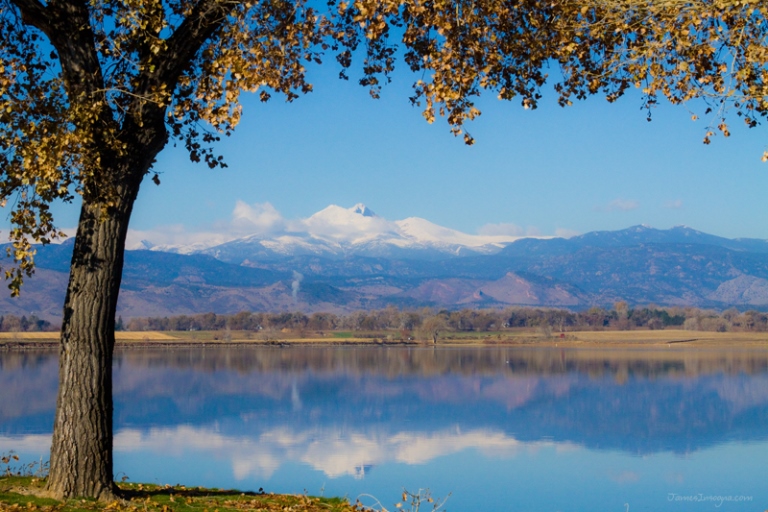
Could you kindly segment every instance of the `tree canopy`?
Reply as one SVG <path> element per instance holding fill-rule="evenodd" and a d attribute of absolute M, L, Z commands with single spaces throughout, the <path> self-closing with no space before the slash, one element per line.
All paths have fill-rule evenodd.
<path fill-rule="evenodd" d="M 633 86 L 642 90 L 648 112 L 663 97 L 676 104 L 702 97 L 713 128 L 703 138 L 707 144 L 716 130 L 729 136 L 725 113 L 731 107 L 752 127 L 768 112 L 766 5 L 734 0 L 586 0 L 496 2 L 479 0 L 426 1 L 365 0 L 322 3 L 278 1 L 223 2 L 218 0 L 43 2 L 36 0 L 2 0 L 0 63 L 0 198 L 13 201 L 11 217 L 16 259 L 21 263 L 10 286 L 17 291 L 22 271 L 32 270 L 31 240 L 46 242 L 59 235 L 48 206 L 53 200 L 71 201 L 75 192 L 109 207 L 114 200 L 117 177 L 104 173 L 102 161 L 118 159 L 135 145 L 127 138 L 151 123 L 162 123 L 172 138 L 185 145 L 192 160 L 214 167 L 225 164 L 212 145 L 236 126 L 241 116 L 240 92 L 257 92 L 264 102 L 276 91 L 290 101 L 312 89 L 306 67 L 330 56 L 339 62 L 343 78 L 356 56 L 363 60 L 360 81 L 376 98 L 400 57 L 417 78 L 411 100 L 422 108 L 428 122 L 445 115 L 453 133 L 473 142 L 463 124 L 480 114 L 473 101 L 485 89 L 506 100 L 518 99 L 525 108 L 535 108 L 548 78 L 554 78 L 561 105 L 601 92 L 612 102 Z"/>
<path fill-rule="evenodd" d="M 630 85 L 642 90 L 644 105 L 649 110 L 663 97 L 673 104 L 682 104 L 694 99 L 702 99 L 704 111 L 697 114 L 700 104 L 690 104 L 693 119 L 710 113 L 710 128 L 705 132 L 704 143 L 709 144 L 715 128 L 725 136 L 730 136 L 726 116 L 733 109 L 748 127 L 755 127 L 768 113 L 768 22 L 768 8 L 764 3 L 735 0 L 684 1 L 680 0 L 589 0 L 580 7 L 581 17 L 575 33 L 577 37 L 570 43 L 573 53 L 563 64 L 566 87 L 555 86 L 561 94 L 561 104 L 573 96 L 579 99 L 602 90 L 609 101 L 615 101 Z M 764 152 L 763 160 L 768 160 L 768 152 Z"/>

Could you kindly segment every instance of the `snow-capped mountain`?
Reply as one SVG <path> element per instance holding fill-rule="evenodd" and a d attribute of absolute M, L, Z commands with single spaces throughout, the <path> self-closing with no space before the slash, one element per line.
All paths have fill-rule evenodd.
<path fill-rule="evenodd" d="M 424 306 L 445 308 L 527 306 L 566 307 L 611 306 L 619 300 L 634 306 L 652 304 L 726 309 L 732 306 L 768 311 L 768 239 L 726 239 L 682 226 L 662 230 L 640 225 L 617 231 L 592 232 L 570 238 L 522 239 L 498 249 L 505 241 L 464 234 L 416 218 L 392 222 L 376 217 L 369 209 L 330 207 L 298 223 L 270 214 L 279 226 L 272 236 L 252 236 L 217 245 L 223 262 L 204 254 L 171 254 L 149 244 L 126 254 L 119 314 L 128 317 L 175 315 L 206 312 L 233 313 L 240 311 L 347 311 L 394 306 L 408 308 Z M 75 240 L 71 238 L 60 244 L 38 245 L 35 259 L 38 271 L 19 297 L 0 300 L 0 311 L 20 316 L 34 313 L 44 318 L 59 319 Z M 337 255 L 373 254 L 377 251 L 401 254 L 408 258 L 342 258 Z M 223 231 L 192 235 L 196 244 L 228 235 Z M 473 254 L 491 250 L 497 252 L 473 258 L 450 257 L 458 250 Z M 326 258 L 282 258 L 283 254 L 326 254 Z M 175 252 L 189 251 L 191 246 L 177 246 Z"/>
<path fill-rule="evenodd" d="M 350 208 L 331 205 L 303 220 L 285 223 L 280 229 L 266 234 L 255 234 L 235 239 L 221 244 L 206 246 L 205 242 L 198 242 L 193 245 L 154 245 L 143 241 L 136 248 L 141 249 L 185 254 L 200 253 L 213 256 L 223 261 L 239 264 L 282 257 L 304 255 L 315 255 L 330 258 L 339 258 L 353 255 L 362 256 L 419 259 L 431 259 L 478 254 L 494 254 L 521 237 L 496 235 L 490 236 L 472 235 L 437 225 L 425 219 L 414 217 L 392 222 L 379 216 L 364 204 L 357 204 Z"/>
<path fill-rule="evenodd" d="M 147 250 L 159 252 L 166 252 L 186 255 L 191 254 L 200 253 L 207 249 L 218 244 L 215 242 L 205 243 L 207 242 L 199 242 L 187 244 L 156 244 L 148 240 L 142 240 L 136 243 L 131 244 L 126 247 L 129 250 Z"/>

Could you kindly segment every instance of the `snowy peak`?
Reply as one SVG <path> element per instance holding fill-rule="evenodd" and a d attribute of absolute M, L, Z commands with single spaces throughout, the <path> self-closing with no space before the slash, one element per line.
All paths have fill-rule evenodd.
<path fill-rule="evenodd" d="M 316 213 L 309 217 L 306 222 L 318 223 L 319 222 L 336 225 L 354 225 L 363 228 L 370 225 L 378 219 L 383 220 L 365 205 L 360 203 L 350 208 L 346 208 L 335 205 L 331 205 Z"/>
<path fill-rule="evenodd" d="M 371 210 L 363 203 L 358 203 L 350 209 L 353 213 L 359 214 L 365 217 L 376 217 L 376 214 Z"/>
<path fill-rule="evenodd" d="M 431 242 L 444 242 L 455 243 L 458 235 L 471 236 L 473 235 L 465 235 L 455 230 L 437 225 L 425 219 L 416 217 L 412 217 L 396 222 L 401 231 L 401 233 L 411 238 Z"/>
<path fill-rule="evenodd" d="M 432 259 L 463 255 L 495 253 L 520 237 L 513 236 L 487 236 L 468 234 L 435 224 L 425 219 L 413 217 L 397 221 L 390 221 L 377 215 L 362 202 L 349 208 L 331 205 L 302 220 L 284 222 L 284 229 L 263 234 L 248 235 L 201 251 L 228 262 L 239 263 L 286 256 L 313 255 L 328 257 L 345 257 L 350 255 L 412 259 Z"/>
<path fill-rule="evenodd" d="M 136 243 L 126 247 L 127 250 L 152 250 L 157 246 L 151 242 L 147 240 L 141 240 Z"/>
<path fill-rule="evenodd" d="M 359 204 L 351 208 L 346 208 L 336 205 L 330 205 L 309 217 L 307 221 L 315 220 L 333 224 L 352 224 L 365 225 L 364 222 L 369 222 L 375 218 L 379 218 L 363 204 Z"/>
<path fill-rule="evenodd" d="M 438 244 L 450 244 L 455 246 L 476 249 L 487 248 L 481 252 L 492 252 L 491 247 L 501 248 L 521 238 L 517 236 L 499 235 L 474 235 L 437 225 L 425 219 L 416 217 L 411 217 L 394 223 L 400 228 L 401 234 L 417 241 Z"/>
<path fill-rule="evenodd" d="M 376 215 L 364 205 L 359 204 L 351 208 L 345 208 L 335 205 L 331 205 L 308 218 L 302 222 L 300 227 L 306 234 L 313 238 L 341 243 L 355 244 L 383 237 L 388 237 L 396 235 L 396 225 Z"/>

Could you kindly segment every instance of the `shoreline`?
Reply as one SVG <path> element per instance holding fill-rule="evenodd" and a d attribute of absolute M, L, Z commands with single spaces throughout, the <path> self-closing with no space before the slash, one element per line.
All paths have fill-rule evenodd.
<path fill-rule="evenodd" d="M 721 348 L 768 349 L 768 333 L 742 332 L 732 333 L 674 330 L 639 331 L 572 331 L 567 333 L 545 336 L 532 332 L 521 332 L 465 335 L 451 336 L 439 339 L 436 346 L 430 341 L 391 339 L 381 336 L 350 337 L 328 336 L 300 337 L 287 333 L 283 336 L 267 340 L 253 339 L 253 333 L 233 332 L 226 335 L 217 331 L 189 332 L 116 332 L 116 349 L 219 347 L 259 346 L 264 347 L 335 346 L 424 347 L 491 347 L 562 348 L 606 348 L 615 349 L 668 347 L 676 349 L 699 348 Z M 56 349 L 59 344 L 59 332 L 0 333 L 0 350 L 17 350 Z"/>

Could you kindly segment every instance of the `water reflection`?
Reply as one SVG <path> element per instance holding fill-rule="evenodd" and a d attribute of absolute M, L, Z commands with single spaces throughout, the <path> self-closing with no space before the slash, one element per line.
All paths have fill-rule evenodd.
<path fill-rule="evenodd" d="M 210 428 L 198 428 L 186 425 L 173 428 L 153 428 L 146 431 L 123 428 L 115 438 L 115 448 L 122 452 L 149 452 L 170 455 L 192 450 L 202 452 L 214 450 L 218 456 L 231 461 L 234 477 L 240 481 L 247 477 L 270 478 L 283 461 L 300 461 L 332 478 L 347 476 L 361 478 L 378 466 L 390 463 L 399 463 L 411 465 L 428 463 L 438 458 L 474 449 L 485 457 L 509 458 L 522 450 L 536 450 L 545 446 L 556 446 L 554 442 L 543 441 L 531 443 L 523 443 L 498 431 L 479 429 L 462 433 L 458 428 L 434 433 L 416 432 L 400 432 L 389 434 L 381 434 L 374 432 L 343 432 L 335 428 L 320 428 L 309 430 L 295 430 L 287 427 L 265 430 L 255 437 L 244 435 L 227 435 Z M 575 445 L 562 444 L 556 447 L 563 450 L 574 449 Z"/>
<path fill-rule="evenodd" d="M 725 510 L 763 510 L 768 504 L 763 485 L 768 444 L 768 352 L 751 350 L 698 350 L 691 348 L 624 351 L 501 348 L 263 347 L 119 350 L 115 359 L 115 430 L 116 467 L 136 479 L 302 492 L 311 483 L 334 494 L 355 496 L 354 492 L 395 492 L 414 479 L 416 487 L 443 488 L 469 511 L 479 487 L 487 494 L 483 507 L 508 503 L 510 475 L 529 491 L 518 495 L 520 506 L 504 510 L 545 510 L 541 504 L 564 510 L 617 510 L 629 498 L 654 510 L 697 510 L 695 502 L 668 500 L 668 493 L 698 492 L 745 493 L 763 502 L 724 503 Z M 0 352 L 0 451 L 8 446 L 32 455 L 47 451 L 54 409 L 57 366 L 56 353 Z M 549 494 L 554 478 L 560 493 Z"/>

